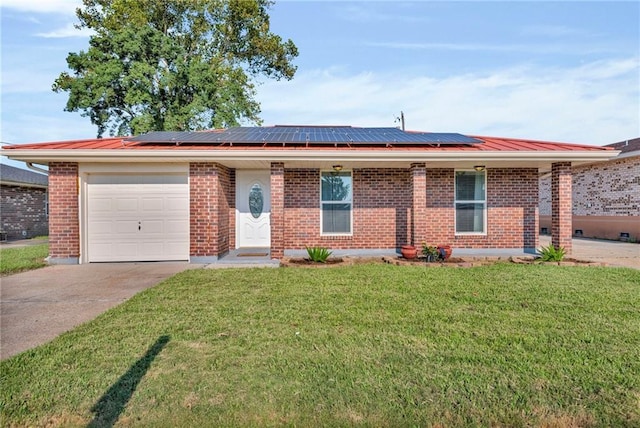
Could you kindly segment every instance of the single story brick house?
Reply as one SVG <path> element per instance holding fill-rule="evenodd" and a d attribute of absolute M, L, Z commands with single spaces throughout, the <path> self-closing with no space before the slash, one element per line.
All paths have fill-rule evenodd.
<path fill-rule="evenodd" d="M 620 152 L 617 156 L 605 162 L 582 164 L 573 168 L 572 198 L 573 202 L 572 228 L 574 236 L 582 237 L 632 241 L 640 241 L 640 137 L 606 145 Z M 540 221 L 541 233 L 551 231 L 551 177 L 547 174 L 540 178 Z"/>
<path fill-rule="evenodd" d="M 0 240 L 12 240 L 29 238 L 48 235 L 48 198 L 47 194 L 48 180 L 46 175 L 18 168 L 0 163 Z"/>
<path fill-rule="evenodd" d="M 125 261 L 189 260 L 193 263 L 211 263 L 237 249 L 268 249 L 273 260 L 309 246 L 323 246 L 333 250 L 390 251 L 408 243 L 449 244 L 454 248 L 535 250 L 539 245 L 538 180 L 540 173 L 552 173 L 552 242 L 571 251 L 571 166 L 608 160 L 619 153 L 611 148 L 506 138 L 468 136 L 452 133 L 406 132 L 396 128 L 361 128 L 346 126 L 276 126 L 272 127 L 245 127 L 195 132 L 154 132 L 133 137 L 96 139 L 4 146 L 1 153 L 12 159 L 48 165 L 50 197 L 50 263 L 75 263 Z"/>

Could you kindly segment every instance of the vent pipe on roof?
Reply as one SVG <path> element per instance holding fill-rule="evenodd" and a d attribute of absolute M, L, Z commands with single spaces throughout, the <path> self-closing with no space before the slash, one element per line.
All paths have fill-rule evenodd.
<path fill-rule="evenodd" d="M 401 127 L 402 131 L 405 131 L 405 120 L 403 111 L 401 111 L 400 117 L 396 117 L 395 121 L 393 122 L 399 122 L 401 123 Z"/>

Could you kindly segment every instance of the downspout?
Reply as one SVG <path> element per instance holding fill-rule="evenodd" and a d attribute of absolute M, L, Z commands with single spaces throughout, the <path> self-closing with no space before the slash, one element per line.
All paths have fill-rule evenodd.
<path fill-rule="evenodd" d="M 35 166 L 34 166 L 32 162 L 26 162 L 26 166 L 30 169 L 36 172 L 41 173 L 48 176 L 48 173 L 49 171 L 39 167 Z"/>

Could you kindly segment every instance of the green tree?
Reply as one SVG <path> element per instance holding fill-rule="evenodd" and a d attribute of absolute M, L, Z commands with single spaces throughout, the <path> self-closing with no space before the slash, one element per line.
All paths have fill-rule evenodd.
<path fill-rule="evenodd" d="M 76 27 L 93 29 L 88 50 L 68 54 L 67 62 L 72 74 L 63 71 L 52 85 L 55 92 L 66 91 L 69 95 L 65 110 L 81 112 L 97 125 L 99 138 L 107 131 L 112 135 L 138 134 L 154 130 L 194 130 L 235 126 L 243 120 L 260 125 L 260 106 L 255 100 L 257 78 L 263 76 L 280 80 L 293 78 L 296 68 L 291 62 L 299 54 L 294 43 L 271 32 L 267 11 L 274 3 L 269 0 L 83 0 L 84 7 L 75 10 L 80 22 Z"/>

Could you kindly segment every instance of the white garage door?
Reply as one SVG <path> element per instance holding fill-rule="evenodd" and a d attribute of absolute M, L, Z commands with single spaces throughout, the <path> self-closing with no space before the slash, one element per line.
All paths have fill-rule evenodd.
<path fill-rule="evenodd" d="M 124 261 L 152 261 L 189 260 L 189 197 L 187 175 L 167 175 L 149 174 L 147 175 L 89 175 L 87 182 L 87 245 L 88 261 L 93 262 Z"/>

